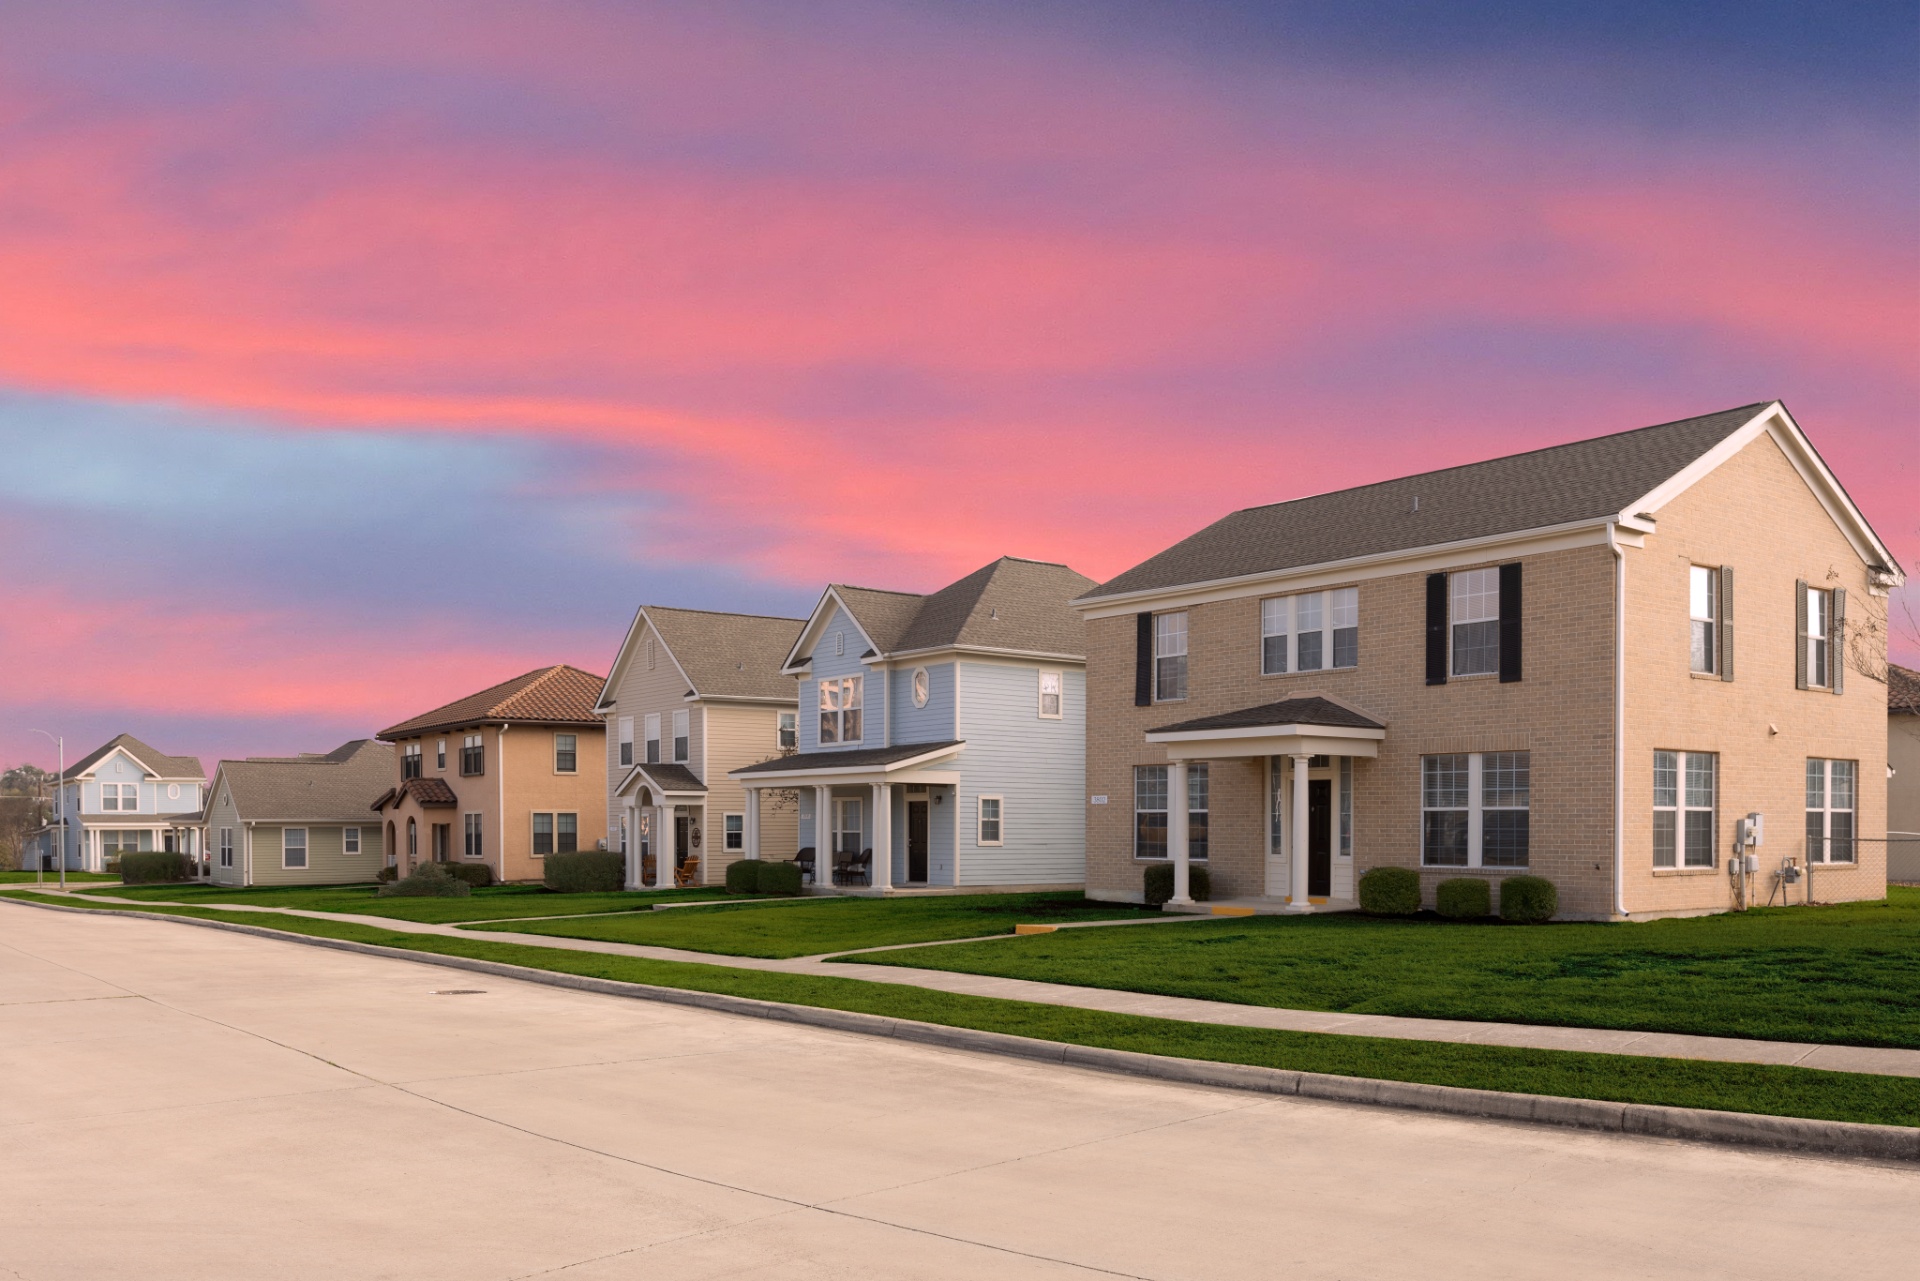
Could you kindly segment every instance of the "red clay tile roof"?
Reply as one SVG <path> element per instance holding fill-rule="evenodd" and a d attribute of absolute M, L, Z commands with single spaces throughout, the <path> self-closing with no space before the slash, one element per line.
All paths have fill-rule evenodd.
<path fill-rule="evenodd" d="M 1920 715 L 1920 672 L 1889 663 L 1888 674 L 1888 704 L 1890 713 L 1899 713 Z"/>
<path fill-rule="evenodd" d="M 421 807 L 452 807 L 458 805 L 458 798 L 448 783 L 442 778 L 428 776 L 406 780 L 398 787 L 389 789 L 372 802 L 371 809 L 381 811 L 410 795 Z"/>
<path fill-rule="evenodd" d="M 485 724 L 520 723 L 602 725 L 594 710 L 605 679 L 567 665 L 555 665 L 528 673 L 386 728 L 376 736 L 387 741 L 442 730 Z"/>

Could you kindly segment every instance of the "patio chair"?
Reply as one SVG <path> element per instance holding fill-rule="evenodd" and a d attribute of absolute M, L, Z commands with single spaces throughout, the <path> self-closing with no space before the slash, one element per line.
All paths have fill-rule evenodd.
<path fill-rule="evenodd" d="M 799 850 L 792 861 L 799 867 L 807 878 L 817 881 L 816 870 L 816 852 L 814 847 L 810 846 Z"/>
<path fill-rule="evenodd" d="M 849 856 L 835 867 L 835 884 L 854 883 L 867 884 L 870 880 L 873 852 L 871 848 L 866 848 L 857 855 Z"/>
<path fill-rule="evenodd" d="M 656 859 L 650 854 L 644 854 L 641 859 L 641 876 L 643 885 L 651 884 L 653 888 L 659 888 L 656 878 Z"/>
<path fill-rule="evenodd" d="M 700 863 L 698 856 L 688 856 L 680 867 L 675 870 L 674 883 L 676 888 L 683 888 L 693 886 L 699 883 Z"/>

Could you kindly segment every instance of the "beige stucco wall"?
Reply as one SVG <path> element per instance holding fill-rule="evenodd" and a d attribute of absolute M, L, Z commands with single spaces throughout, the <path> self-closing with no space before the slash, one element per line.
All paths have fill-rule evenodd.
<path fill-rule="evenodd" d="M 1768 872 L 1786 855 L 1805 862 L 1805 764 L 1809 757 L 1855 760 L 1859 765 L 1858 833 L 1867 838 L 1886 832 L 1886 687 L 1849 661 L 1841 694 L 1795 688 L 1796 580 L 1847 590 L 1850 624 L 1885 603 L 1870 596 L 1865 566 L 1775 442 L 1764 434 L 1663 508 L 1643 548 L 1627 550 L 1626 905 L 1631 913 L 1718 910 L 1732 905 L 1732 887 L 1725 868 L 1737 818 L 1756 811 L 1765 816 L 1766 843 L 1757 853 Z M 1655 871 L 1652 867 L 1652 753 L 1657 749 L 1720 753 L 1719 861 L 1713 870 Z M 1733 567 L 1734 680 L 1692 675 L 1689 669 L 1688 570 L 1695 565 Z M 1815 897 L 1820 900 L 1877 899 L 1885 893 L 1885 846 L 1866 840 L 1854 867 L 1816 870 Z"/>
<path fill-rule="evenodd" d="M 535 812 L 571 812 L 578 816 L 578 849 L 591 851 L 607 838 L 605 739 L 593 725 L 561 727 L 522 724 L 491 732 L 505 772 L 505 842 L 506 880 L 540 880 L 544 875 L 543 861 L 532 854 L 532 817 Z M 554 734 L 571 733 L 576 736 L 577 769 L 569 775 L 555 770 Z"/>
<path fill-rule="evenodd" d="M 1611 733 L 1613 560 L 1606 548 L 1589 546 L 1523 557 L 1524 678 L 1508 685 L 1489 677 L 1454 678 L 1441 687 L 1425 685 L 1425 572 L 1358 581 L 1360 652 L 1356 669 L 1262 676 L 1259 607 L 1262 593 L 1189 608 L 1189 698 L 1179 703 L 1134 707 L 1135 623 L 1134 616 L 1089 620 L 1087 792 L 1108 796 L 1108 805 L 1089 806 L 1087 875 L 1090 893 L 1102 897 L 1139 897 L 1144 864 L 1132 857 L 1132 768 L 1166 761 L 1165 751 L 1143 741 L 1149 728 L 1295 697 L 1326 695 L 1359 706 L 1389 726 L 1377 759 L 1355 761 L 1353 876 L 1378 865 L 1420 869 L 1430 904 L 1435 882 L 1449 875 L 1511 876 L 1512 869 L 1421 869 L 1420 756 L 1425 753 L 1524 750 L 1532 752 L 1531 868 L 1557 883 L 1565 915 L 1605 916 L 1611 893 Z M 1261 760 L 1213 761 L 1210 770 L 1210 867 L 1216 898 L 1264 894 L 1266 886 L 1266 771 Z"/>

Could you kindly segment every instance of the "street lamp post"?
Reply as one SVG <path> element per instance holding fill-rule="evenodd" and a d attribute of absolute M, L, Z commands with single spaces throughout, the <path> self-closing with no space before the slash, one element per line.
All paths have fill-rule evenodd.
<path fill-rule="evenodd" d="M 66 888 L 66 856 L 67 811 L 61 791 L 64 784 L 64 736 L 57 737 L 45 730 L 36 729 L 32 731 L 47 737 L 56 744 L 58 759 L 58 771 L 55 777 L 54 796 L 60 815 L 60 845 L 58 857 L 60 881 L 60 888 L 64 892 Z M 43 882 L 45 868 L 41 867 L 37 883 Z"/>

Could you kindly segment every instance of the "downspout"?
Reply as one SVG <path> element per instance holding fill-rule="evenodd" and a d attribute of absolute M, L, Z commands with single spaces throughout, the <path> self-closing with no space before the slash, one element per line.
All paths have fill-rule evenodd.
<path fill-rule="evenodd" d="M 508 723 L 502 723 L 498 731 L 496 742 L 499 749 L 497 754 L 496 771 L 500 826 L 499 863 L 498 883 L 505 885 L 506 875 L 505 839 L 507 827 L 507 817 L 505 805 L 504 779 L 505 765 L 504 735 L 510 727 Z"/>
<path fill-rule="evenodd" d="M 1624 901 L 1624 790 L 1625 756 L 1624 730 L 1625 724 L 1625 567 L 1624 550 L 1617 541 L 1617 525 L 1610 523 L 1607 528 L 1608 546 L 1615 559 L 1616 598 L 1615 603 L 1615 680 L 1614 735 L 1615 744 L 1614 871 L 1615 911 L 1620 919 L 1630 919 Z"/>

